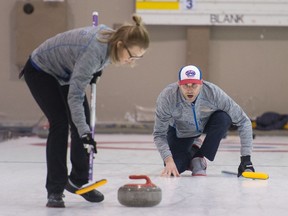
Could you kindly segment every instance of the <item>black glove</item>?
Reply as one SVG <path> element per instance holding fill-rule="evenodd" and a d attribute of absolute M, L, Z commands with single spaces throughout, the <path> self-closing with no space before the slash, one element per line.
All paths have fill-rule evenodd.
<path fill-rule="evenodd" d="M 87 149 L 87 151 L 89 154 L 92 149 L 96 155 L 97 152 L 96 144 L 96 141 L 92 138 L 92 134 L 91 133 L 87 133 L 83 135 L 82 135 L 81 139 L 85 149 Z"/>
<path fill-rule="evenodd" d="M 253 165 L 250 159 L 250 155 L 246 155 L 248 156 L 241 156 L 241 162 L 238 168 L 238 177 L 240 177 L 244 171 L 256 172 L 255 171 Z"/>
<path fill-rule="evenodd" d="M 93 76 L 92 81 L 91 79 L 90 84 L 97 83 L 97 82 L 100 78 L 102 75 L 102 71 L 99 71 L 93 74 Z"/>

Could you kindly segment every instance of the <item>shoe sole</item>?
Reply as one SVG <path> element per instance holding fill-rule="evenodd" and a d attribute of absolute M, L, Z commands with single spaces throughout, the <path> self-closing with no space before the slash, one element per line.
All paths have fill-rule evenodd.
<path fill-rule="evenodd" d="M 192 176 L 207 176 L 207 174 L 192 174 Z"/>
<path fill-rule="evenodd" d="M 46 204 L 46 207 L 51 208 L 65 208 L 65 205 L 64 204 L 58 205 Z"/>
<path fill-rule="evenodd" d="M 94 199 L 89 197 L 88 195 L 83 194 L 79 195 L 81 196 L 87 201 L 95 203 L 102 202 L 104 199 L 104 195 L 103 195 L 99 197 L 98 197 L 97 201 L 94 197 Z"/>

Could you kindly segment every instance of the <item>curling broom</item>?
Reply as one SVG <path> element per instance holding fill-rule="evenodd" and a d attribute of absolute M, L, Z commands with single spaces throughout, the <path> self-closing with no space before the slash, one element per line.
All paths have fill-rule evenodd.
<path fill-rule="evenodd" d="M 99 76 L 94 76 L 94 77 L 91 83 L 91 102 L 90 107 L 91 105 L 91 109 L 90 114 L 91 112 L 90 121 L 90 126 L 93 140 L 94 138 L 95 131 L 96 113 L 96 83 L 98 78 L 99 80 Z M 107 181 L 106 179 L 102 179 L 98 181 L 89 185 L 81 188 L 75 192 L 75 193 L 80 195 L 88 192 L 94 190 L 94 189 L 103 185 L 107 183 Z M 89 151 L 89 181 L 93 181 L 93 165 L 94 153 L 93 149 L 89 149 L 90 153 Z M 93 15 L 93 26 L 97 26 L 98 24 L 98 12 L 93 12 L 92 17 Z M 101 72 L 100 72 L 98 73 L 103 73 Z"/>
<path fill-rule="evenodd" d="M 242 177 L 250 179 L 255 179 L 266 180 L 270 177 L 269 176 L 267 173 L 259 172 L 251 172 L 247 171 L 249 172 L 244 172 L 242 173 Z M 228 171 L 223 170 L 222 173 L 227 174 L 236 175 L 237 177 L 238 173 L 234 172 Z"/>

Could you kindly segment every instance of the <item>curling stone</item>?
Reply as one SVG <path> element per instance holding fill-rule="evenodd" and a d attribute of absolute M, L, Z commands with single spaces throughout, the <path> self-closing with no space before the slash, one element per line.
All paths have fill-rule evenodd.
<path fill-rule="evenodd" d="M 151 207 L 156 205 L 159 204 L 162 198 L 162 193 L 161 189 L 151 182 L 150 178 L 148 176 L 142 175 L 132 175 L 128 177 L 131 179 L 145 179 L 147 183 L 143 184 L 127 184 L 123 186 L 118 189 L 118 201 L 123 205 L 129 207 Z"/>

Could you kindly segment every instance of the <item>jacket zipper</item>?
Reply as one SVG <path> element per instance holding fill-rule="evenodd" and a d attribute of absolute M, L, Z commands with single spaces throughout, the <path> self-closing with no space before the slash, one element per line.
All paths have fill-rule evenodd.
<path fill-rule="evenodd" d="M 198 132 L 202 132 L 199 130 L 199 127 L 197 121 L 195 109 L 195 106 L 192 102 L 191 104 L 192 106 L 192 110 L 193 114 L 196 127 L 196 129 Z"/>

